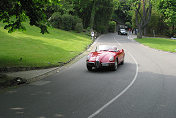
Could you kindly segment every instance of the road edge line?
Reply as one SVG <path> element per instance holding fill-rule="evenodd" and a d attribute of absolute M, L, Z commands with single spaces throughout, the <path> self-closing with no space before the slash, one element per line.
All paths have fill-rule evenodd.
<path fill-rule="evenodd" d="M 122 90 L 124 91 L 122 91 L 116 96 L 107 103 L 100 108 L 95 112 L 89 116 L 88 117 L 88 118 L 92 118 L 99 114 L 101 112 L 111 104 L 115 101 L 121 96 L 133 85 L 137 78 L 138 74 L 138 64 L 136 60 L 132 54 L 128 51 L 127 51 L 129 54 L 133 59 L 136 65 L 136 71 L 135 75 L 133 79 L 128 86 L 124 89 Z M 119 44 L 120 44 L 115 38 L 114 36 L 115 41 Z"/>

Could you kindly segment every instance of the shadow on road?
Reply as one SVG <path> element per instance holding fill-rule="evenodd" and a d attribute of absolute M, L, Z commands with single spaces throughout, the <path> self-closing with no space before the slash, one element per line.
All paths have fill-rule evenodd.
<path fill-rule="evenodd" d="M 121 70 L 125 70 L 124 69 L 129 67 L 130 66 L 134 66 L 132 67 L 136 66 L 132 63 L 125 63 L 122 65 L 119 64 L 117 70 L 115 71 L 108 67 L 106 68 L 94 69 L 91 71 L 86 70 L 88 71 L 86 72 L 93 73 L 113 73 L 117 72 Z"/>

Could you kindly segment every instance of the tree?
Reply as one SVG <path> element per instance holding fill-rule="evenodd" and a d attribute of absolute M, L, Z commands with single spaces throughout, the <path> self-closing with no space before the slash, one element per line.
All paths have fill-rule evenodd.
<path fill-rule="evenodd" d="M 109 32 L 113 32 L 113 34 L 116 30 L 116 22 L 115 21 L 111 21 L 109 22 L 109 26 L 108 30 Z"/>
<path fill-rule="evenodd" d="M 130 22 L 126 22 L 125 25 L 129 28 L 130 28 L 131 30 L 132 26 Z"/>
<path fill-rule="evenodd" d="M 142 38 L 142 35 L 145 27 L 146 27 L 150 20 L 151 16 L 152 5 L 151 0 L 136 0 L 134 3 L 135 16 L 136 20 L 136 24 L 138 28 L 138 33 L 137 38 Z"/>
<path fill-rule="evenodd" d="M 161 12 L 164 16 L 164 20 L 168 25 L 172 27 L 172 35 L 176 34 L 175 28 L 176 24 L 176 0 L 161 0 L 160 5 L 159 3 L 159 8 Z"/>
<path fill-rule="evenodd" d="M 124 23 L 128 22 L 131 22 L 131 17 L 132 19 L 131 12 L 131 1 L 128 0 L 124 1 L 114 0 L 114 11 L 112 17 L 113 20 L 119 22 L 126 24 Z"/>
<path fill-rule="evenodd" d="M 89 27 L 90 23 L 90 20 L 93 3 L 93 0 L 73 0 L 73 6 L 74 8 L 73 9 L 75 10 L 74 15 L 76 15 L 80 17 L 83 21 L 83 26 L 86 30 L 87 27 Z"/>
<path fill-rule="evenodd" d="M 111 19 L 113 11 L 114 6 L 113 5 L 113 0 L 97 0 L 97 2 L 95 6 L 96 6 L 96 8 L 94 20 L 94 24 L 93 26 L 96 31 L 100 33 L 104 33 L 108 31 L 109 22 Z"/>
<path fill-rule="evenodd" d="M 108 30 L 108 26 L 109 22 L 111 19 L 112 14 L 113 10 L 113 0 L 74 0 L 74 7 L 75 11 L 78 15 L 83 20 L 83 24 L 84 28 L 90 27 L 91 28 L 95 30 L 100 33 L 103 33 L 107 31 Z"/>
<path fill-rule="evenodd" d="M 96 0 L 93 0 L 92 10 L 91 11 L 90 23 L 89 27 L 90 25 L 91 30 L 93 30 L 94 22 L 96 10 L 96 5 L 95 7 L 96 3 Z"/>
<path fill-rule="evenodd" d="M 47 26 L 47 18 L 45 13 L 45 9 L 47 4 L 50 4 L 54 2 L 56 3 L 59 0 L 1 0 L 0 5 L 0 21 L 1 21 L 6 24 L 4 28 L 4 29 L 8 29 L 8 32 L 12 32 L 16 30 L 16 29 L 20 29 L 25 30 L 25 28 L 22 24 L 22 22 L 26 21 L 28 18 L 30 22 L 30 25 L 34 25 L 40 28 L 42 34 L 47 33 L 48 33 Z"/>

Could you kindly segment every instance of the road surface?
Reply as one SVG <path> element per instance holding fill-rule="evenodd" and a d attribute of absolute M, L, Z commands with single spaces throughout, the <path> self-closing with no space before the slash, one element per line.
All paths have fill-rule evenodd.
<path fill-rule="evenodd" d="M 119 66 L 117 71 L 107 71 L 109 70 L 94 72 L 89 72 L 86 68 L 85 56 L 75 63 L 63 69 L 59 72 L 42 80 L 33 83 L 29 85 L 25 86 L 0 94 L 0 118 L 175 118 L 176 116 L 176 54 L 155 50 L 144 46 L 130 39 L 126 36 L 122 36 L 115 34 L 107 34 L 102 36 L 98 39 L 96 44 L 112 44 L 124 49 L 126 53 L 124 65 Z"/>

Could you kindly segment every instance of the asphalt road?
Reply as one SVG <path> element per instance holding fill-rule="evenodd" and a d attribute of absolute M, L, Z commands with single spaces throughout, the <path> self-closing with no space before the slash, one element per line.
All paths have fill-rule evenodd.
<path fill-rule="evenodd" d="M 97 44 L 112 44 L 124 49 L 126 53 L 124 65 L 119 66 L 117 71 L 109 71 L 107 70 L 95 72 L 89 72 L 86 68 L 85 56 L 75 63 L 61 70 L 60 72 L 40 81 L 0 94 L 0 118 L 176 118 L 176 54 L 155 50 L 144 46 L 134 41 L 127 38 L 127 36 L 120 36 L 116 34 L 107 34 L 102 36 L 97 40 Z"/>

